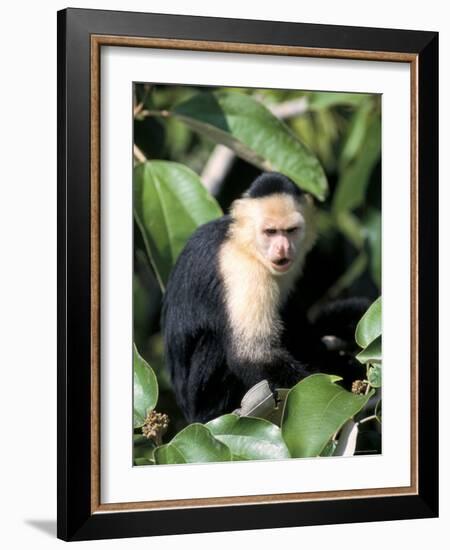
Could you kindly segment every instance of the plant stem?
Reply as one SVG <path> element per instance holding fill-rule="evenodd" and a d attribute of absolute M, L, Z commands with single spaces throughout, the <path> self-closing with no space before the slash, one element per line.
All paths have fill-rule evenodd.
<path fill-rule="evenodd" d="M 377 420 L 377 419 L 376 415 L 372 415 L 367 417 L 365 417 L 357 423 L 362 424 L 369 421 L 373 420 Z"/>

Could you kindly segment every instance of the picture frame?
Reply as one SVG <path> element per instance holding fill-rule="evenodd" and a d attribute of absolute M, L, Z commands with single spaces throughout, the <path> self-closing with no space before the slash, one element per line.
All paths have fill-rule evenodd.
<path fill-rule="evenodd" d="M 438 34 L 433 32 L 382 29 L 77 9 L 58 11 L 58 537 L 64 540 L 78 540 L 280 527 L 434 517 L 438 516 L 438 397 L 437 346 L 438 331 L 437 238 L 438 216 Z M 110 504 L 101 503 L 100 345 L 101 281 L 100 224 L 102 213 L 101 198 L 100 99 L 101 49 L 109 46 L 120 48 L 154 48 L 171 51 L 191 51 L 264 55 L 317 59 L 343 59 L 408 64 L 410 71 L 410 149 L 411 153 L 410 206 L 411 359 L 410 410 L 410 486 L 297 493 L 293 492 L 175 500 L 151 500 Z"/>

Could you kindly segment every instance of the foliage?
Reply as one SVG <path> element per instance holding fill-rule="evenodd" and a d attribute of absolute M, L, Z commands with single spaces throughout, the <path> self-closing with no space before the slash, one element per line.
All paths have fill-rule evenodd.
<path fill-rule="evenodd" d="M 134 384 L 133 395 L 134 427 L 138 428 L 144 425 L 147 414 L 154 409 L 158 399 L 158 386 L 157 379 L 154 372 L 145 360 L 138 353 L 136 346 L 134 346 L 133 351 Z"/>
<path fill-rule="evenodd" d="M 359 346 L 363 348 L 367 347 L 376 339 L 381 336 L 382 331 L 381 318 L 381 296 L 371 305 L 358 324 L 356 328 L 355 338 Z"/>
<path fill-rule="evenodd" d="M 382 340 L 382 303 L 380 297 L 372 304 L 357 325 L 355 337 L 357 342 L 363 349 L 357 354 L 356 358 L 364 365 L 366 365 L 367 380 L 372 387 L 377 388 L 381 387 Z"/>
<path fill-rule="evenodd" d="M 190 425 L 176 435 L 168 444 L 158 447 L 155 451 L 155 464 L 201 463 L 202 462 L 219 462 L 231 460 L 232 454 L 229 447 L 213 436 L 210 430 L 201 424 L 195 423 Z"/>
<path fill-rule="evenodd" d="M 146 442 L 142 436 L 135 435 L 135 465 L 217 462 L 237 460 L 278 459 L 328 456 L 347 454 L 349 443 L 353 437 L 352 450 L 353 455 L 359 425 L 354 419 L 367 406 L 370 399 L 381 385 L 381 355 L 374 360 L 370 353 L 360 361 L 367 366 L 366 392 L 362 395 L 350 392 L 338 385 L 340 377 L 324 374 L 312 374 L 296 384 L 287 394 L 280 427 L 264 419 L 227 414 L 213 420 L 204 425 L 197 423 L 187 426 L 166 444 L 156 445 L 152 442 Z M 153 370 L 142 360 L 135 347 L 135 428 L 142 426 L 146 413 L 156 406 L 157 385 Z M 381 310 L 379 299 L 369 309 L 358 324 L 357 333 L 368 344 L 358 357 L 380 339 L 380 334 L 372 340 L 365 338 L 369 333 L 372 337 L 378 333 L 378 328 L 381 324 Z M 368 415 L 360 420 L 361 425 L 372 418 L 381 423 L 381 403 L 378 398 L 372 416 Z"/>
<path fill-rule="evenodd" d="M 304 379 L 290 390 L 287 399 L 282 422 L 282 434 L 293 457 L 307 457 L 320 455 L 334 434 L 338 432 L 345 422 L 358 413 L 367 402 L 371 394 L 357 395 L 347 391 L 335 383 L 339 380 L 339 377 L 322 374 L 314 374 Z"/>
<path fill-rule="evenodd" d="M 135 169 L 134 182 L 134 208 L 136 221 L 140 229 L 146 246 L 146 250 L 160 285 L 164 287 L 171 269 L 184 246 L 186 239 L 198 226 L 220 216 L 222 212 L 215 199 L 209 195 L 196 174 L 188 168 L 178 163 L 162 161 L 151 161 L 138 165 Z"/>
<path fill-rule="evenodd" d="M 134 328 L 140 354 L 134 347 L 134 464 L 141 465 L 336 456 L 379 451 L 379 444 L 365 443 L 378 438 L 381 419 L 381 298 L 376 299 L 359 323 L 355 333 L 356 358 L 361 364 L 361 388 L 352 392 L 344 388 L 336 375 L 312 374 L 288 391 L 281 392 L 283 413 L 264 419 L 226 414 L 204 425 L 196 423 L 187 426 L 176 406 L 165 369 L 158 318 L 161 296 L 173 265 L 188 238 L 198 226 L 221 215 L 260 170 L 277 170 L 289 176 L 301 189 L 314 195 L 321 203 L 318 216 L 320 238 L 307 263 L 303 280 L 308 292 L 301 293 L 299 304 L 313 316 L 320 304 L 339 296 L 364 295 L 373 300 L 381 294 L 381 211 L 380 180 L 381 124 L 379 96 L 364 94 L 273 90 L 155 86 L 135 85 L 135 126 L 134 208 L 135 230 L 134 280 Z M 144 437 L 142 428 L 156 407 L 170 417 L 169 429 L 162 442 Z M 221 164 L 215 176 L 220 182 L 217 194 L 211 195 L 208 179 L 217 144 L 232 150 L 231 164 Z"/>
<path fill-rule="evenodd" d="M 242 417 L 232 414 L 222 416 L 207 423 L 206 425 L 214 436 L 228 446 L 232 454 L 232 460 L 248 460 L 282 458 L 289 458 L 290 456 L 287 446 L 282 437 L 281 431 L 279 427 L 263 419 L 247 417 Z"/>
<path fill-rule="evenodd" d="M 295 385 L 287 393 L 280 427 L 265 419 L 226 414 L 203 425 L 196 423 L 187 426 L 164 445 L 144 444 L 142 436 L 135 436 L 135 465 L 217 462 L 239 460 L 278 459 L 346 455 L 350 446 L 353 454 L 360 425 L 373 418 L 381 422 L 381 404 L 378 398 L 371 417 L 365 409 L 381 383 L 381 357 L 375 361 L 371 357 L 360 361 L 368 366 L 365 394 L 349 392 L 339 385 L 340 377 L 324 374 L 312 374 Z M 376 334 L 381 323 L 381 310 L 378 299 L 369 309 L 360 321 L 357 331 L 358 335 Z M 367 344 L 364 351 L 380 339 L 379 334 Z M 354 420 L 361 411 L 365 414 L 359 421 Z M 156 404 L 152 398 L 151 408 Z"/>
<path fill-rule="evenodd" d="M 229 147 L 240 157 L 263 170 L 282 171 L 303 189 L 324 200 L 327 190 L 327 181 L 323 170 L 317 159 L 302 142 L 297 139 L 280 120 L 275 117 L 265 106 L 250 96 L 234 92 L 220 90 L 215 92 L 204 92 L 196 95 L 177 106 L 167 115 L 177 117 L 195 130 L 203 133 L 215 141 Z"/>

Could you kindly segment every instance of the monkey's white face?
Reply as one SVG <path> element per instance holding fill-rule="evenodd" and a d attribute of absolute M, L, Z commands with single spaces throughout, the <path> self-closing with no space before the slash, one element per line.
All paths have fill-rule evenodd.
<path fill-rule="evenodd" d="M 305 221 L 298 204 L 292 197 L 284 195 L 268 197 L 260 200 L 260 215 L 256 225 L 256 234 L 255 238 L 257 250 L 260 258 L 273 275 L 280 275 L 287 273 L 294 264 L 302 244 L 305 228 Z"/>
<path fill-rule="evenodd" d="M 279 277 L 297 269 L 302 265 L 302 260 L 313 245 L 315 238 L 315 230 L 311 215 L 313 207 L 312 202 L 306 198 L 299 201 L 287 194 L 276 194 L 265 197 L 257 198 L 246 198 L 235 200 L 232 209 L 232 215 L 235 221 L 235 226 L 233 230 L 233 239 L 240 247 L 266 267 L 272 275 Z"/>
<path fill-rule="evenodd" d="M 260 253 L 264 259 L 266 264 L 272 272 L 279 274 L 286 273 L 291 268 L 296 256 L 296 253 L 301 240 L 301 228 L 300 224 L 296 223 L 287 228 L 281 227 L 269 222 L 260 232 L 258 236 L 258 248 Z"/>
<path fill-rule="evenodd" d="M 259 229 L 256 236 L 257 248 L 263 262 L 273 274 L 277 275 L 287 273 L 294 263 L 302 240 L 303 226 L 301 215 L 292 218 L 290 223 L 275 223 L 275 220 L 271 219 L 266 220 Z"/>

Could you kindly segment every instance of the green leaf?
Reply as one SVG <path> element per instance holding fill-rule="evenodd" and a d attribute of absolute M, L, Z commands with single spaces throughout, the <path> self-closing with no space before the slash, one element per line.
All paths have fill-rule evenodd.
<path fill-rule="evenodd" d="M 136 221 L 141 231 L 149 257 L 161 287 L 164 288 L 171 270 L 179 254 L 185 245 L 187 240 L 195 230 L 199 226 L 222 215 L 222 211 L 213 197 L 207 192 L 198 176 L 190 169 L 180 164 L 166 161 L 149 161 L 134 167 L 134 212 Z"/>
<path fill-rule="evenodd" d="M 365 395 L 356 395 L 335 384 L 341 378 L 324 374 L 315 374 L 306 378 L 294 386 L 288 394 L 282 425 L 282 433 L 292 457 L 311 457 L 320 455 L 333 435 L 366 404 L 372 393 Z"/>
<path fill-rule="evenodd" d="M 328 442 L 323 449 L 320 454 L 321 457 L 329 457 L 333 456 L 334 453 L 337 446 L 337 441 L 332 439 L 328 441 Z"/>
<path fill-rule="evenodd" d="M 134 465 L 137 466 L 141 466 L 154 465 L 155 463 L 152 459 L 144 458 L 135 458 L 134 461 Z"/>
<path fill-rule="evenodd" d="M 134 434 L 133 439 L 133 456 L 136 462 L 137 459 L 144 459 L 154 461 L 154 451 L 156 447 L 155 443 L 142 435 L 138 434 Z"/>
<path fill-rule="evenodd" d="M 156 405 L 158 398 L 158 385 L 156 376 L 151 368 L 148 364 L 139 354 L 135 345 L 133 345 L 133 361 L 134 379 L 133 398 L 134 428 L 141 427 L 144 423 L 147 415 Z"/>
<path fill-rule="evenodd" d="M 351 164 L 344 169 L 340 176 L 336 190 L 334 194 L 332 208 L 335 213 L 354 209 L 362 204 L 366 196 L 366 192 L 372 171 L 380 157 L 381 151 L 381 121 L 378 113 L 373 113 L 372 117 L 367 129 L 367 133 L 360 149 L 360 153 Z"/>
<path fill-rule="evenodd" d="M 156 464 L 170 464 L 193 463 L 217 462 L 230 461 L 232 457 L 230 449 L 211 434 L 210 430 L 201 424 L 195 423 L 190 425 L 177 434 L 168 444 L 160 446 L 156 449 L 154 454 Z"/>
<path fill-rule="evenodd" d="M 382 381 L 382 374 L 381 367 L 376 364 L 372 364 L 368 366 L 367 371 L 367 378 L 369 383 L 372 387 L 377 388 L 381 387 Z"/>
<path fill-rule="evenodd" d="M 155 460 L 155 464 L 183 464 L 189 462 L 180 451 L 177 450 L 176 446 L 167 444 L 161 446 L 156 449 L 154 454 Z M 192 462 L 202 462 L 200 460 Z"/>
<path fill-rule="evenodd" d="M 380 424 L 382 423 L 382 400 L 380 399 L 377 403 L 375 407 L 375 415 L 377 419 Z"/>
<path fill-rule="evenodd" d="M 193 129 L 205 135 L 214 141 L 232 149 L 236 155 L 263 170 L 278 171 L 289 177 L 302 189 L 322 200 L 327 196 L 328 187 L 325 174 L 316 156 L 292 134 L 286 125 L 278 119 L 262 104 L 250 96 L 241 93 L 219 90 L 220 91 L 200 93 L 175 107 L 169 114 L 179 118 Z"/>
<path fill-rule="evenodd" d="M 360 363 L 365 364 L 381 364 L 382 358 L 382 336 L 380 335 L 374 340 L 355 357 Z"/>
<path fill-rule="evenodd" d="M 357 325 L 355 335 L 356 341 L 360 347 L 365 348 L 379 336 L 381 335 L 382 329 L 382 302 L 380 296 L 376 301 L 372 303 Z"/>
<path fill-rule="evenodd" d="M 228 446 L 231 451 L 233 460 L 283 459 L 290 457 L 289 452 L 282 438 L 281 431 L 279 427 L 263 419 L 251 417 L 240 417 L 234 414 L 229 414 L 217 418 L 207 423 L 206 426 L 216 438 Z"/>
<path fill-rule="evenodd" d="M 174 118 L 168 118 L 165 125 L 166 131 L 166 147 L 168 151 L 169 158 L 174 159 L 179 159 L 187 150 L 193 134 L 190 128 L 189 128 L 178 120 Z"/>

